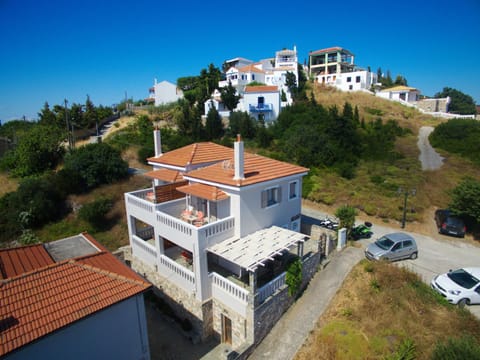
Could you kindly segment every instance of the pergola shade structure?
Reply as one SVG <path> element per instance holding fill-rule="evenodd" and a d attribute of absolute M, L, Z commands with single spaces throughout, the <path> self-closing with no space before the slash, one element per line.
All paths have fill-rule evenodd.
<path fill-rule="evenodd" d="M 260 230 L 240 239 L 227 240 L 209 247 L 208 251 L 232 263 L 253 273 L 260 266 L 264 266 L 269 261 L 273 261 L 275 255 L 282 255 L 285 250 L 289 250 L 293 246 L 303 242 L 309 238 L 306 235 L 276 226 Z"/>

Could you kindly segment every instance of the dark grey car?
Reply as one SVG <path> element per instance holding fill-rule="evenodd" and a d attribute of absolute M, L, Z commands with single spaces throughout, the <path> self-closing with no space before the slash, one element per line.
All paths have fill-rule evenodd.
<path fill-rule="evenodd" d="M 398 232 L 384 235 L 368 246 L 364 253 L 366 257 L 371 260 L 382 260 L 393 261 L 403 259 L 416 259 L 418 256 L 418 250 L 417 245 L 413 237 L 405 233 Z"/>

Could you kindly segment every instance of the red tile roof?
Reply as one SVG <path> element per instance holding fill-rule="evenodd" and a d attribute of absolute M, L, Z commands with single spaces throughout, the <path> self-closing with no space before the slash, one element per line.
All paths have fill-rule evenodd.
<path fill-rule="evenodd" d="M 4 279 L 16 276 L 54 263 L 53 259 L 45 249 L 41 243 L 37 245 L 33 245 L 10 249 L 4 249 L 0 250 L 0 273 L 1 279 Z"/>
<path fill-rule="evenodd" d="M 246 92 L 244 93 L 251 93 L 262 92 L 260 93 L 269 92 L 278 92 L 278 87 L 276 86 L 246 86 L 244 91 Z"/>
<path fill-rule="evenodd" d="M 38 245 L 2 250 L 0 256 L 3 271 L 6 275 L 0 282 L 0 356 L 5 354 L 72 323 L 80 319 L 147 290 L 151 285 L 124 264 L 109 252 L 89 234 L 83 232 L 80 236 L 89 241 L 99 252 L 55 263 L 43 246 Z"/>
<path fill-rule="evenodd" d="M 214 186 L 207 185 L 198 183 L 195 184 L 187 185 L 177 188 L 178 191 L 196 196 L 200 198 L 205 199 L 212 201 L 218 201 L 226 199 L 229 197 L 226 193 L 222 191 L 218 188 Z"/>
<path fill-rule="evenodd" d="M 164 181 L 171 183 L 174 183 L 179 181 L 183 181 L 183 172 L 167 169 L 159 169 L 157 170 L 149 171 L 144 174 L 145 176 Z"/>
<path fill-rule="evenodd" d="M 260 73 L 264 73 L 264 71 L 256 67 L 255 64 L 251 64 L 238 69 L 241 72 L 251 72 Z"/>
<path fill-rule="evenodd" d="M 195 165 L 223 160 L 232 157 L 233 149 L 210 142 L 201 142 L 188 145 L 178 149 L 173 150 L 156 157 L 147 158 L 147 161 L 152 163 L 180 167 L 184 168 L 188 165 Z"/>
<path fill-rule="evenodd" d="M 234 162 L 233 158 L 221 162 L 214 165 L 194 170 L 185 175 L 185 178 L 195 180 L 203 180 L 226 185 L 239 186 L 245 186 L 293 175 L 307 173 L 310 169 L 254 154 L 244 153 L 244 179 L 234 179 Z"/>
<path fill-rule="evenodd" d="M 16 349 L 87 316 L 133 296 L 142 293 L 150 286 L 142 281 L 136 281 L 84 264 L 73 261 L 67 261 L 51 265 L 1 282 L 0 287 L 1 300 L 0 313 L 0 357 Z"/>
<path fill-rule="evenodd" d="M 346 52 L 346 53 L 350 54 L 352 53 L 348 50 L 341 47 L 332 47 L 323 49 L 320 50 L 312 51 L 308 54 L 313 55 L 325 53 L 340 51 Z"/>

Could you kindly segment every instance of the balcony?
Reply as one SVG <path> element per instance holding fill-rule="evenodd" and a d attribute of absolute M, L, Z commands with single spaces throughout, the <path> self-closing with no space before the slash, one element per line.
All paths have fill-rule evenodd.
<path fill-rule="evenodd" d="M 273 111 L 273 104 L 257 103 L 259 104 L 249 104 L 249 112 L 269 112 Z"/>

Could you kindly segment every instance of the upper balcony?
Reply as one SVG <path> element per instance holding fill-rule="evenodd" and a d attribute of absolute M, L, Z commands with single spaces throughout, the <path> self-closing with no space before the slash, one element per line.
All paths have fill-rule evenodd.
<path fill-rule="evenodd" d="M 175 199 L 179 195 L 164 196 L 165 201 L 157 203 L 154 202 L 159 199 L 157 188 L 157 195 L 152 188 L 136 191 L 125 194 L 127 211 L 129 215 L 157 229 L 158 234 L 167 239 L 174 239 L 178 245 L 192 252 L 193 244 L 198 241 L 207 241 L 213 243 L 224 240 L 234 235 L 234 219 L 228 211 L 222 216 L 218 215 L 214 206 L 207 201 L 206 209 L 200 210 L 191 205 L 197 199 L 193 196 L 185 196 Z"/>
<path fill-rule="evenodd" d="M 249 112 L 269 112 L 273 111 L 273 104 L 257 103 L 259 104 L 249 104 Z"/>

